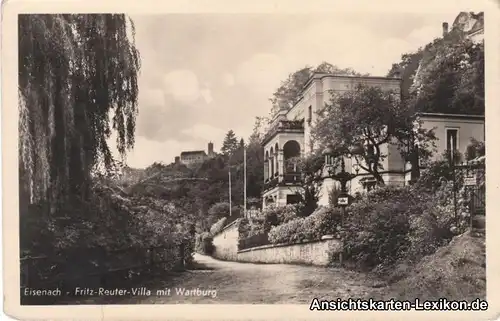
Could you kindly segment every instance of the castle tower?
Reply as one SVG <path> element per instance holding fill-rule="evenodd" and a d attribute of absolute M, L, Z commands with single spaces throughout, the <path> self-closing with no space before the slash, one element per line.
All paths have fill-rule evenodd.
<path fill-rule="evenodd" d="M 211 142 L 209 142 L 208 145 L 208 156 L 210 157 L 214 155 L 214 144 Z"/>
<path fill-rule="evenodd" d="M 443 22 L 442 25 L 442 36 L 445 37 L 447 35 L 449 30 L 449 26 L 447 22 Z"/>

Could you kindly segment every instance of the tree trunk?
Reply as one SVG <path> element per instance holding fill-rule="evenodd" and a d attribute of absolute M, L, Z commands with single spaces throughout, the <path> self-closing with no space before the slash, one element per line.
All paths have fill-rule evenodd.
<path fill-rule="evenodd" d="M 411 182 L 415 182 L 420 176 L 419 157 L 419 153 L 418 146 L 415 146 L 411 156 L 410 162 L 411 166 Z"/>

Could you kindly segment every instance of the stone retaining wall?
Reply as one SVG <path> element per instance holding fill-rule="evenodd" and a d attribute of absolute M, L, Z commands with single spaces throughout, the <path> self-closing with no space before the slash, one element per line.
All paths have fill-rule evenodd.
<path fill-rule="evenodd" d="M 213 255 L 214 258 L 231 261 L 261 263 L 307 264 L 321 266 L 325 266 L 337 260 L 338 256 L 342 249 L 342 245 L 341 241 L 330 236 L 323 236 L 322 240 L 306 242 L 295 244 L 275 244 L 262 246 L 246 249 L 239 251 L 237 247 L 238 241 L 238 235 L 237 224 L 230 224 L 224 228 L 221 232 L 214 236 L 213 241 L 215 248 Z"/>
<path fill-rule="evenodd" d="M 215 247 L 215 250 L 212 256 L 216 258 L 224 260 L 237 261 L 238 259 L 237 254 L 238 250 L 237 246 L 238 242 L 238 226 L 235 221 L 222 229 L 222 231 L 213 237 L 213 243 Z"/>
<path fill-rule="evenodd" d="M 322 266 L 326 266 L 335 261 L 337 261 L 338 255 L 341 251 L 342 245 L 341 241 L 329 236 L 325 236 L 319 241 L 307 242 L 295 244 L 278 244 L 261 246 L 238 251 L 237 256 L 237 260 L 241 262 L 266 263 L 304 264 Z"/>

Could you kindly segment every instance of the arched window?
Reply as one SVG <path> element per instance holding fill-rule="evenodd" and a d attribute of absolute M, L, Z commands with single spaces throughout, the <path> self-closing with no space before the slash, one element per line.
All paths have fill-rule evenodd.
<path fill-rule="evenodd" d="M 275 153 L 273 147 L 271 147 L 270 152 L 270 177 L 273 177 L 274 175 L 274 165 Z"/>
<path fill-rule="evenodd" d="M 284 180 L 288 183 L 294 183 L 300 181 L 299 169 L 297 165 L 297 161 L 301 154 L 301 150 L 300 145 L 297 141 L 291 140 L 286 142 L 283 146 L 283 154 L 285 169 Z"/>
<path fill-rule="evenodd" d="M 283 147 L 283 151 L 284 161 L 286 165 L 285 170 L 286 168 L 286 172 L 296 172 L 297 170 L 296 162 L 292 161 L 295 159 L 299 157 L 300 157 L 301 152 L 300 145 L 297 141 L 293 140 L 290 140 L 285 143 Z"/>

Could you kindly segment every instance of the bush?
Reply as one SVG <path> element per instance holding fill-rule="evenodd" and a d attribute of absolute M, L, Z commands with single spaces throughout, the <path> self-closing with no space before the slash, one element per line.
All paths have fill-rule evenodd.
<path fill-rule="evenodd" d="M 271 226 L 275 226 L 289 221 L 298 217 L 298 214 L 300 210 L 300 205 L 293 205 L 289 204 L 289 205 L 277 207 L 273 206 L 268 207 L 262 211 L 262 215 L 265 219 L 266 223 Z"/>
<path fill-rule="evenodd" d="M 472 160 L 478 157 L 486 155 L 485 154 L 485 143 L 477 140 L 473 138 L 471 138 L 469 144 L 466 149 L 465 155 L 465 159 L 468 161 Z"/>
<path fill-rule="evenodd" d="M 273 227 L 285 222 L 288 222 L 293 219 L 297 217 L 296 211 L 297 207 L 293 205 L 288 205 L 281 207 L 269 207 L 257 214 L 249 218 L 245 218 L 242 222 L 240 222 L 241 227 L 240 236 L 243 239 L 254 235 L 267 234 L 271 229 Z"/>
<path fill-rule="evenodd" d="M 214 245 L 213 244 L 213 238 L 209 233 L 205 232 L 206 233 L 199 234 L 196 239 L 196 251 L 202 254 L 208 255 L 212 255 L 215 249 Z"/>
<path fill-rule="evenodd" d="M 304 218 L 298 217 L 278 226 L 272 228 L 269 233 L 269 241 L 274 244 L 281 243 L 289 243 L 289 244 L 307 241 L 319 240 L 324 235 L 330 234 L 337 235 L 339 229 L 341 217 L 341 209 L 335 208 L 320 207 L 313 213 L 309 216 Z"/>
<path fill-rule="evenodd" d="M 270 244 L 267 233 L 259 233 L 261 234 L 256 234 L 246 237 L 243 238 L 239 238 L 238 243 L 238 249 L 241 250 L 254 247 L 266 245 Z"/>
<path fill-rule="evenodd" d="M 450 186 L 448 182 L 438 187 L 432 193 L 427 189 L 417 185 L 402 187 L 396 187 L 386 186 L 372 191 L 359 201 L 350 207 L 344 232 L 345 257 L 354 262 L 359 268 L 386 267 L 395 263 L 400 260 L 414 262 L 429 254 L 434 253 L 437 248 L 448 243 L 457 232 L 462 232 L 467 220 L 463 220 L 458 229 L 454 221 L 453 208 L 449 206 L 452 199 Z"/>
<path fill-rule="evenodd" d="M 212 205 L 208 211 L 209 215 L 219 218 L 226 217 L 228 217 L 230 213 L 230 207 L 229 203 L 225 202 L 220 202 L 213 205 Z"/>
<path fill-rule="evenodd" d="M 210 233 L 213 237 L 214 236 L 220 232 L 224 227 L 226 225 L 227 219 L 226 217 L 223 217 L 215 223 L 214 223 L 210 229 Z"/>
<path fill-rule="evenodd" d="M 406 251 L 409 246 L 409 241 L 407 236 L 410 230 L 407 206 L 401 202 L 388 202 L 372 203 L 366 199 L 353 205 L 350 209 L 349 217 L 346 223 L 344 234 L 344 240 L 345 258 L 353 261 L 359 267 L 374 267 L 379 264 L 389 264 L 395 262 Z"/>
<path fill-rule="evenodd" d="M 238 248 L 241 249 L 269 244 L 268 235 L 269 231 L 276 222 L 277 217 L 275 211 L 268 211 L 265 216 L 253 217 L 249 219 L 245 218 L 241 219 L 238 224 Z"/>

